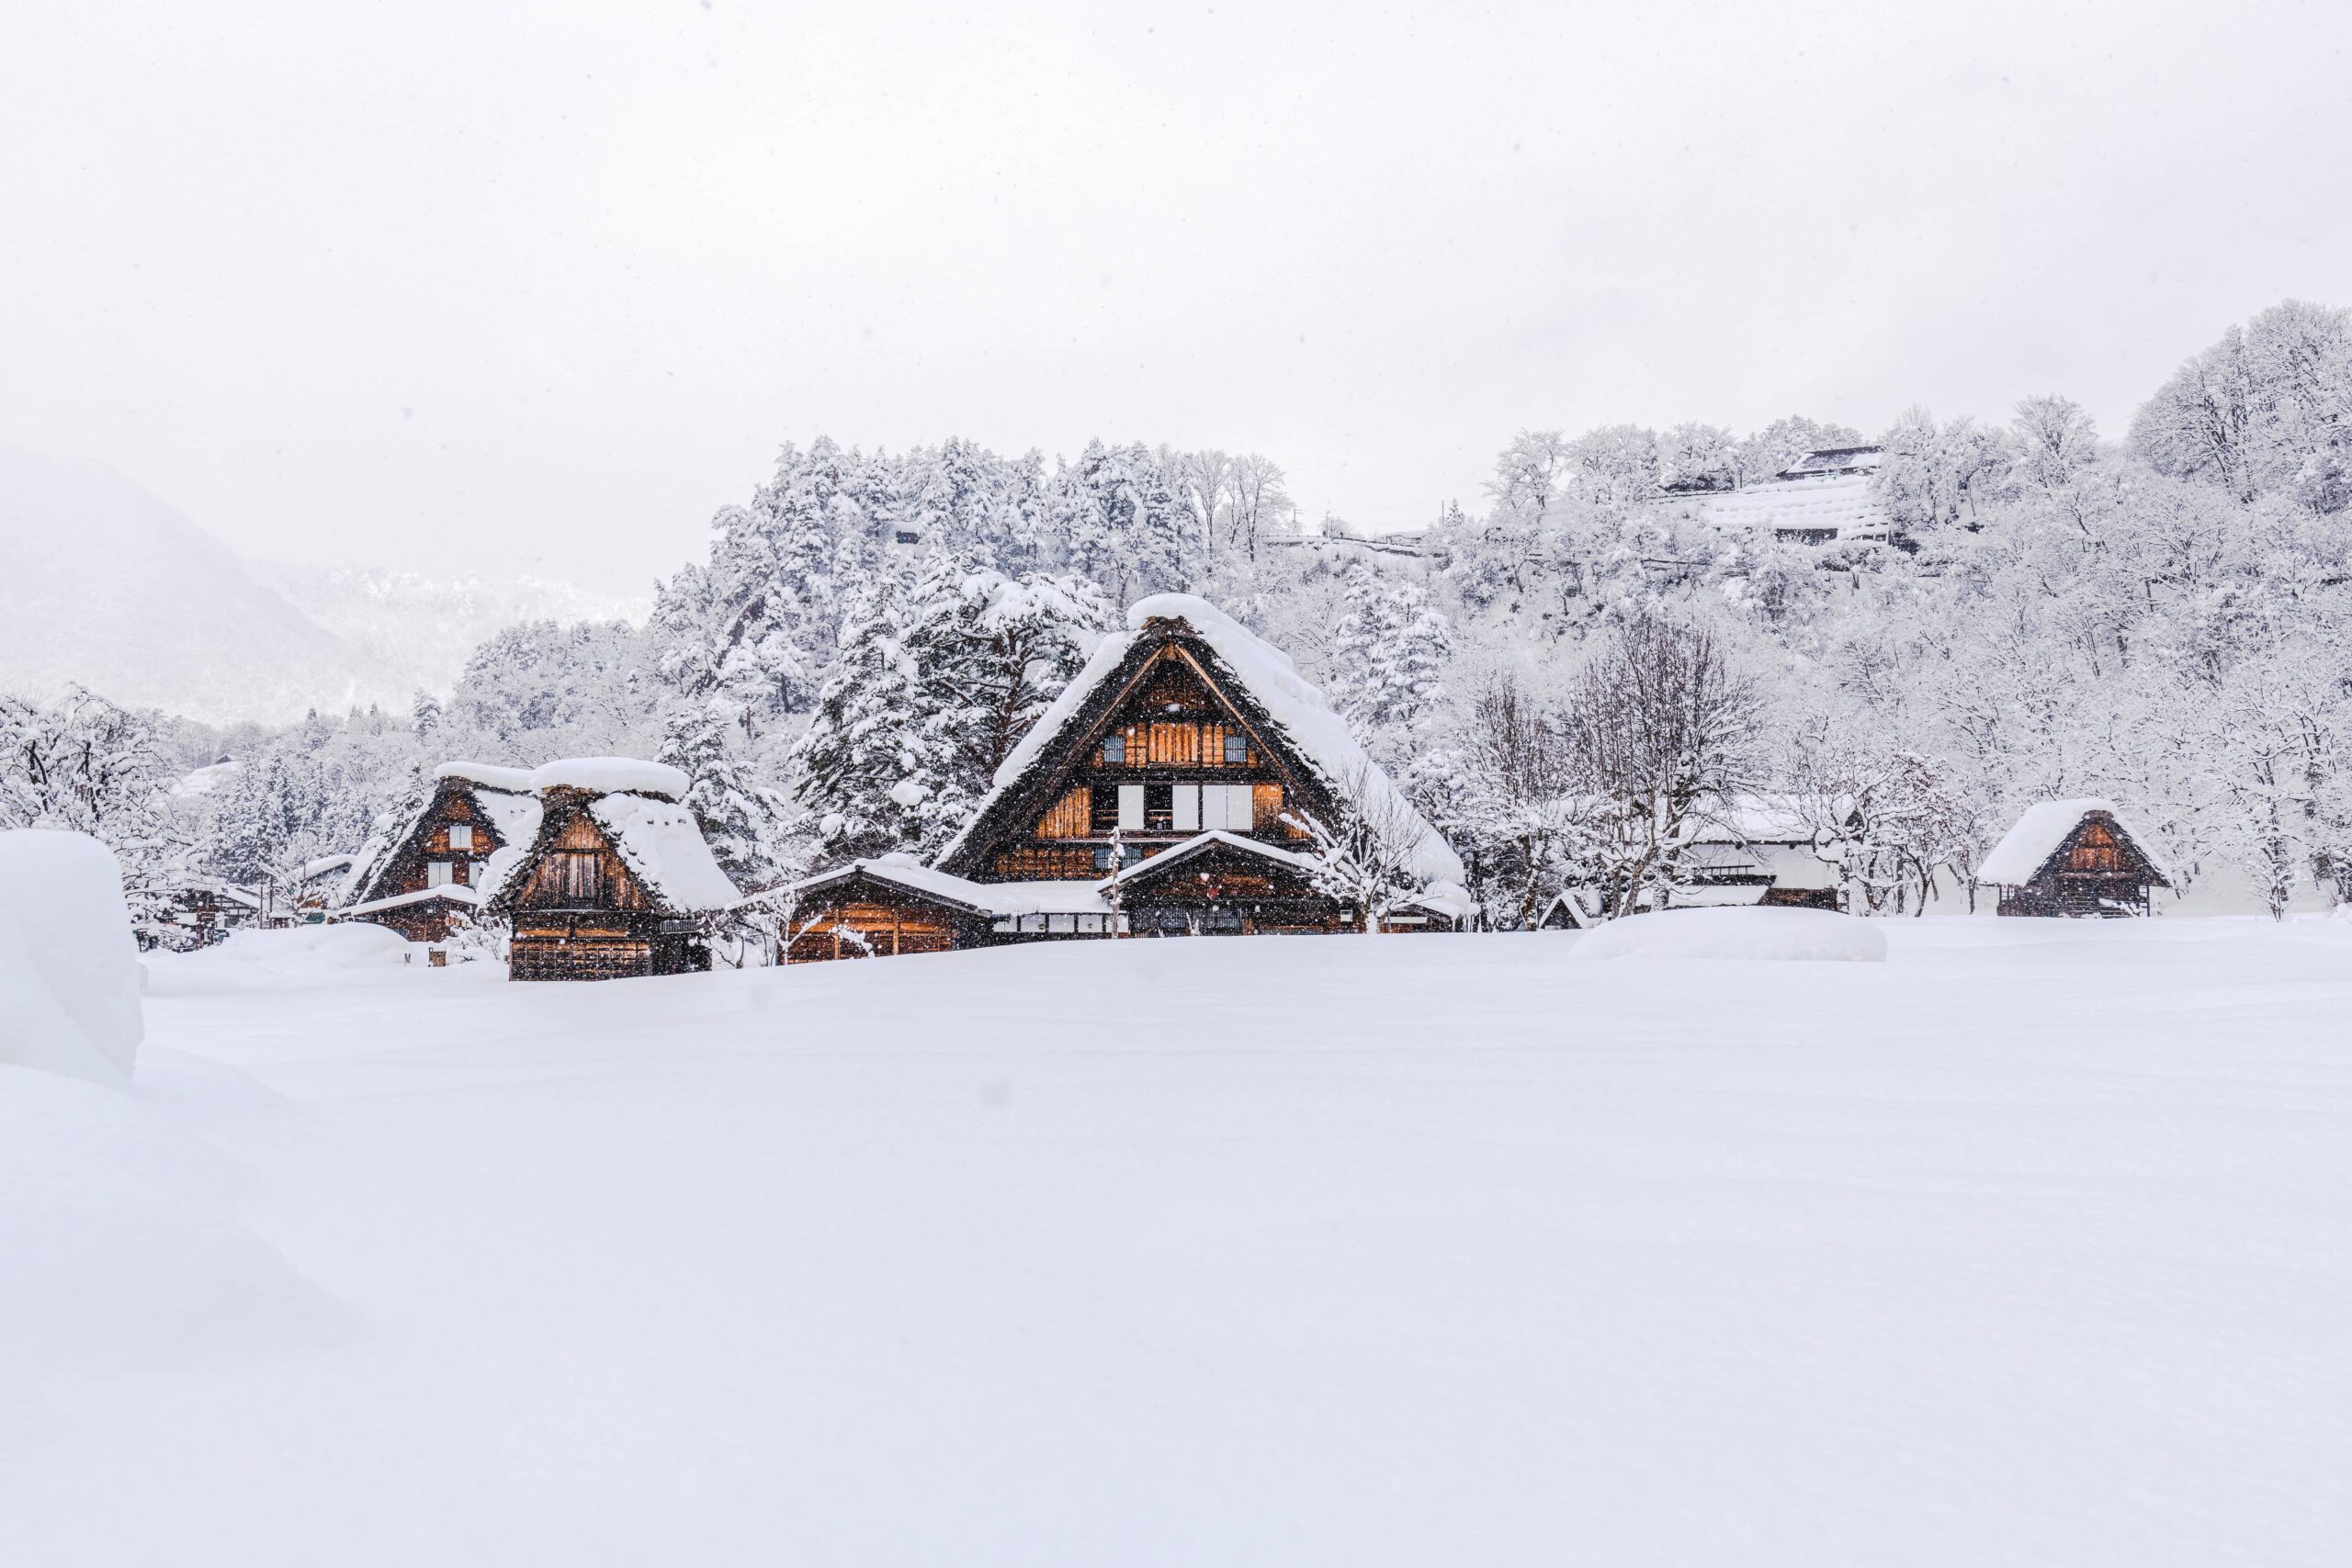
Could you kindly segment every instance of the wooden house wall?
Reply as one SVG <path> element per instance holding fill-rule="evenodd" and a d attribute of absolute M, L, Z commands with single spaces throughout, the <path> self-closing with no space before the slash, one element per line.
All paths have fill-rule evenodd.
<path fill-rule="evenodd" d="M 1304 835 L 1289 819 L 1292 784 L 1281 763 L 1261 747 L 1232 707 L 1216 692 L 1179 643 L 1160 646 L 1121 703 L 1084 749 L 1053 798 L 1035 811 L 1027 828 L 997 840 L 972 874 L 1000 880 L 1094 879 L 1109 869 L 1101 857 L 1115 835 L 1128 852 L 1148 857 L 1192 836 L 1198 829 L 1180 829 L 1163 795 L 1175 786 L 1248 785 L 1251 791 L 1250 834 L 1285 843 Z M 1120 786 L 1143 785 L 1153 791 L 1145 827 L 1119 829 Z M 1044 772 L 1069 765 L 1067 753 L 1040 761 Z"/>
<path fill-rule="evenodd" d="M 795 912 L 782 946 L 786 964 L 943 952 L 973 944 L 980 938 L 980 922 L 976 919 L 860 879 L 818 896 Z"/>
<path fill-rule="evenodd" d="M 361 893 L 362 902 L 426 889 L 430 885 L 429 864 L 438 860 L 452 863 L 452 881 L 473 887 L 481 884 L 483 867 L 501 842 L 491 819 L 465 788 L 445 784 L 407 842 L 395 849 L 387 866 Z M 455 824 L 471 828 L 473 845 L 467 851 L 452 850 L 447 830 Z"/>
<path fill-rule="evenodd" d="M 591 980 L 679 973 L 708 967 L 708 951 L 688 932 L 664 930 L 663 911 L 614 849 L 608 837 L 585 808 L 585 796 L 550 804 L 518 890 L 500 901 L 512 921 L 509 953 L 510 977 L 516 980 Z"/>

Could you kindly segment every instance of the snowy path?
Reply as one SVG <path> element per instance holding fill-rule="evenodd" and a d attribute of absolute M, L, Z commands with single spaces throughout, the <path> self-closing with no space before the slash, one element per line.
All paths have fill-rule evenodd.
<path fill-rule="evenodd" d="M 0 1560 L 28 1564 L 1004 1563 L 2340 1563 L 2352 1539 L 2352 931 L 2179 920 L 2081 927 L 1960 920 L 1892 925 L 1888 964 L 1561 963 L 1564 937 L 1102 943 L 580 987 L 503 986 L 475 971 L 399 971 L 259 985 L 185 963 L 158 970 L 141 1114 L 228 1153 L 216 1201 L 300 1272 L 220 1263 L 199 1291 L 26 1364 L 1 1344 Z"/>

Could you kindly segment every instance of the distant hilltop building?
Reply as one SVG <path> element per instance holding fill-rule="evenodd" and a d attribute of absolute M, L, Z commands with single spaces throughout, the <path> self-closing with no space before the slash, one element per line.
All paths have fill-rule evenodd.
<path fill-rule="evenodd" d="M 1668 488 L 1668 493 L 1695 501 L 1705 522 L 1728 534 L 1768 534 L 1781 541 L 1821 546 L 1853 540 L 1895 541 L 1895 530 L 1871 480 L 1883 460 L 1883 449 L 1875 445 L 1811 451 L 1769 479 L 1729 491 L 1710 488 L 1705 481 Z"/>

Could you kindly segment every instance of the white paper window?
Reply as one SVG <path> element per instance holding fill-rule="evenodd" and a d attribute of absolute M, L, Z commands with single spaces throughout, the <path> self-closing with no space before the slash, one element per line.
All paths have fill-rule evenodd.
<path fill-rule="evenodd" d="M 1039 914 L 1020 916 L 1020 926 L 1023 933 L 1043 933 L 1046 930 L 1046 916 Z"/>
<path fill-rule="evenodd" d="M 1202 829 L 1201 786 L 1196 784 L 1178 784 L 1173 787 L 1173 827 L 1177 831 L 1194 832 Z"/>
<path fill-rule="evenodd" d="M 427 887 L 437 887 L 448 885 L 452 882 L 453 864 L 446 861 L 433 861 L 427 864 Z"/>
<path fill-rule="evenodd" d="M 1074 934 L 1076 928 L 1076 916 L 1069 914 L 1054 914 L 1049 916 L 1049 932 L 1065 934 Z"/>
<path fill-rule="evenodd" d="M 1145 826 L 1145 787 L 1140 784 L 1119 784 L 1118 789 L 1118 827 L 1124 830 L 1141 830 Z"/>
<path fill-rule="evenodd" d="M 454 851 L 470 851 L 473 847 L 473 829 L 470 824 L 450 824 L 447 829 L 448 846 Z"/>
<path fill-rule="evenodd" d="M 1104 916 L 1098 914 L 1082 914 L 1077 917 L 1079 931 L 1082 933 L 1100 934 L 1103 929 Z"/>
<path fill-rule="evenodd" d="M 1204 829 L 1248 831 L 1250 825 L 1250 791 L 1248 785 L 1211 784 L 1203 787 L 1201 824 Z"/>

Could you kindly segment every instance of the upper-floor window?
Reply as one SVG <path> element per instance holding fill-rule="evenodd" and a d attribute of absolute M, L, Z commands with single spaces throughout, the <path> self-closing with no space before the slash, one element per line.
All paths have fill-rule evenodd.
<path fill-rule="evenodd" d="M 1105 738 L 1102 743 L 1102 760 L 1107 764 L 1124 763 L 1126 758 L 1126 741 L 1124 734 L 1114 734 Z"/>
<path fill-rule="evenodd" d="M 1248 762 L 1248 743 L 1246 736 L 1228 734 L 1223 739 L 1224 761 L 1227 765 L 1242 765 Z"/>
<path fill-rule="evenodd" d="M 427 864 L 427 887 L 436 887 L 449 885 L 453 879 L 453 865 L 449 861 L 433 861 Z"/>
<path fill-rule="evenodd" d="M 453 851 L 470 851 L 473 847 L 473 829 L 470 824 L 454 823 L 447 827 L 447 840 L 449 848 Z"/>

